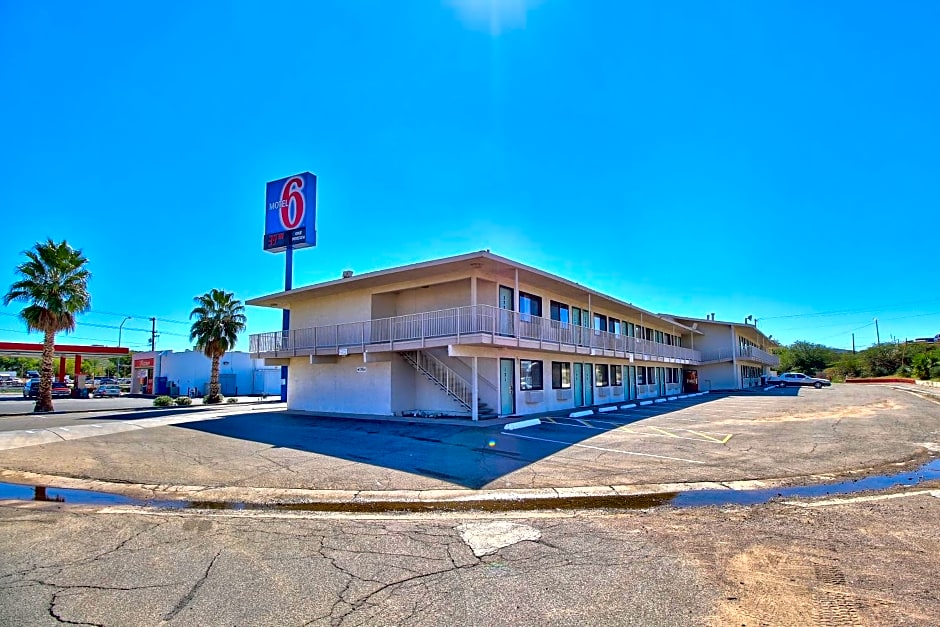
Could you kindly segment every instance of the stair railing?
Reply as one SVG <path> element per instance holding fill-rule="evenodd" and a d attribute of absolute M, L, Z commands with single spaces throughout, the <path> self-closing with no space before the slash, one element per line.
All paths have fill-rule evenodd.
<path fill-rule="evenodd" d="M 401 354 L 410 364 L 424 374 L 437 384 L 448 394 L 468 410 L 472 408 L 472 385 L 444 363 L 433 356 L 423 351 L 402 352 Z"/>

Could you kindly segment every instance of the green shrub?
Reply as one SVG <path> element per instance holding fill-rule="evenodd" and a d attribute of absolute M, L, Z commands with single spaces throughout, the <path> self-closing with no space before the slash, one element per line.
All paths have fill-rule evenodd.
<path fill-rule="evenodd" d="M 218 404 L 224 402 L 225 398 L 221 394 L 213 400 L 208 394 L 203 397 L 203 404 L 207 405 L 212 404 Z"/>
<path fill-rule="evenodd" d="M 192 399 L 187 396 L 180 396 L 175 399 L 176 406 L 190 406 L 192 403 Z"/>
<path fill-rule="evenodd" d="M 174 400 L 170 396 L 162 395 L 164 396 L 159 396 L 154 399 L 153 405 L 157 407 L 168 407 L 174 405 Z"/>
<path fill-rule="evenodd" d="M 229 404 L 233 404 L 238 402 L 238 399 L 234 397 L 228 397 L 225 402 Z"/>

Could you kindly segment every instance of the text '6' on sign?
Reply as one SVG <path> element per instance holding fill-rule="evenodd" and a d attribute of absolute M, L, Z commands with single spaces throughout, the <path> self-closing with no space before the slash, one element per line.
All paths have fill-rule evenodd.
<path fill-rule="evenodd" d="M 266 199 L 264 245 L 264 251 L 279 252 L 286 250 L 289 241 L 294 249 L 316 246 L 315 216 L 316 212 L 316 176 L 309 171 L 266 184 Z"/>

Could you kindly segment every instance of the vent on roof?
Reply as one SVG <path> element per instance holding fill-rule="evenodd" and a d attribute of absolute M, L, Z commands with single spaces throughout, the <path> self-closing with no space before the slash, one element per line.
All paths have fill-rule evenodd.
<path fill-rule="evenodd" d="M 342 273 L 342 278 L 347 279 L 347 278 L 351 278 L 353 275 L 353 271 L 351 270 L 344 270 Z"/>

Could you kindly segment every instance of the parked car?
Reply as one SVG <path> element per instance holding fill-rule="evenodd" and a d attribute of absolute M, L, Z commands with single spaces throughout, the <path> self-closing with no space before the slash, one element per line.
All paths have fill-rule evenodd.
<path fill-rule="evenodd" d="M 95 389 L 94 394 L 96 398 L 118 397 L 123 396 L 119 386 L 115 385 L 101 385 Z"/>
<path fill-rule="evenodd" d="M 40 381 L 39 379 L 31 379 L 23 386 L 23 398 L 34 398 L 38 397 Z M 66 383 L 57 381 L 52 381 L 52 396 L 66 397 L 71 395 L 71 389 Z"/>
<path fill-rule="evenodd" d="M 770 379 L 768 383 L 780 385 L 780 387 L 795 386 L 811 386 L 817 389 L 825 387 L 831 386 L 831 381 L 827 379 L 821 378 L 810 377 L 802 373 L 797 373 L 789 372 Z"/>

